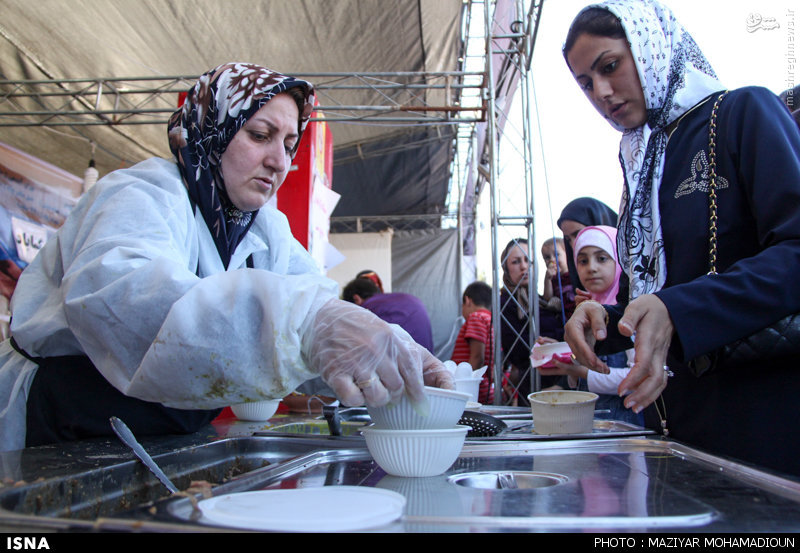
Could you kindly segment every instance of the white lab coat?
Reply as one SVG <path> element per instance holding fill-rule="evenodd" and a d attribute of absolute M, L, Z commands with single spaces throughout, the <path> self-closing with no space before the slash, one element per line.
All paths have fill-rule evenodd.
<path fill-rule="evenodd" d="M 269 205 L 261 209 L 225 271 L 202 214 L 194 212 L 175 163 L 155 158 L 105 176 L 82 198 L 67 221 L 22 274 L 12 300 L 12 334 L 20 347 L 36 358 L 86 353 L 110 383 L 127 395 L 177 408 L 196 409 L 218 408 L 248 400 L 283 397 L 314 375 L 302 360 L 301 338 L 321 305 L 338 294 L 338 284 L 322 276 L 311 257 L 292 236 L 285 216 Z M 37 366 L 13 350 L 7 340 L 0 345 L 0 451 L 24 447 L 26 397 Z M 252 254 L 255 269 L 245 269 L 247 257 Z"/>

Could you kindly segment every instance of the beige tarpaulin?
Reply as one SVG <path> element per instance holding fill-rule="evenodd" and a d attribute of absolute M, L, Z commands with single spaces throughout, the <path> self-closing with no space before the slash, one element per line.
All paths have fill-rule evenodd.
<path fill-rule="evenodd" d="M 1 0 L 0 5 L 0 79 L 17 82 L 22 80 L 168 76 L 195 76 L 228 60 L 254 62 L 286 73 L 457 71 L 461 29 L 462 0 L 69 0 Z M 154 155 L 169 157 L 164 127 L 155 125 L 130 125 L 122 126 L 0 127 L 0 140 L 75 174 L 82 175 L 91 155 L 90 141 L 96 142 L 95 158 L 100 174 Z M 333 123 L 334 142 L 337 147 L 396 133 L 397 127 Z M 322 104 L 357 105 L 386 101 L 378 92 L 342 91 L 321 100 Z M 31 111 L 63 108 L 71 99 L 62 96 L 13 99 L 20 109 Z M 0 91 L 0 100 L 15 87 L 6 83 Z M 169 97 L 166 108 L 177 106 L 177 97 Z M 421 100 L 430 104 L 439 102 L 429 97 Z"/>

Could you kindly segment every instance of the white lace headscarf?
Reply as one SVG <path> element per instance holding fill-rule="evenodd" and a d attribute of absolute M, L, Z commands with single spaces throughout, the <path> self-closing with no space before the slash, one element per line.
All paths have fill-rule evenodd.
<path fill-rule="evenodd" d="M 623 132 L 619 155 L 625 179 L 618 226 L 618 245 L 619 261 L 630 279 L 630 299 L 660 290 L 666 281 L 666 265 L 658 201 L 658 192 L 663 172 L 667 138 L 666 127 L 709 95 L 724 88 L 693 39 L 668 8 L 653 0 L 611 0 L 592 6 L 607 9 L 619 18 L 627 36 L 643 90 L 647 111 L 647 123 L 635 129 L 626 130 L 611 122 L 612 126 Z"/>

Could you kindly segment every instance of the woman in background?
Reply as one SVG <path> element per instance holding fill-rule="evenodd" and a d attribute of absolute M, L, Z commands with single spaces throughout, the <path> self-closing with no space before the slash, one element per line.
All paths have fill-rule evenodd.
<path fill-rule="evenodd" d="M 509 398 L 518 405 L 528 405 L 527 397 L 531 391 L 531 364 L 530 359 L 531 349 L 530 334 L 532 327 L 529 315 L 530 311 L 529 298 L 529 274 L 530 260 L 527 240 L 522 238 L 510 240 L 501 254 L 501 263 L 503 271 L 503 285 L 500 296 L 500 316 L 501 344 L 509 382 L 512 386 L 507 392 L 513 397 Z M 540 388 L 547 388 L 558 384 L 561 377 L 557 376 L 540 376 Z"/>

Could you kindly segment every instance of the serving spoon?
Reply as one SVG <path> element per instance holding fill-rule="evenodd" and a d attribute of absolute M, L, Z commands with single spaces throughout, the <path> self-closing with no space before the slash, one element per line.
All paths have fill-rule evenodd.
<path fill-rule="evenodd" d="M 171 481 L 137 440 L 126 424 L 119 418 L 112 416 L 110 419 L 111 427 L 115 433 L 149 469 L 158 479 L 162 484 L 168 488 L 171 493 L 177 493 L 179 490 Z"/>

